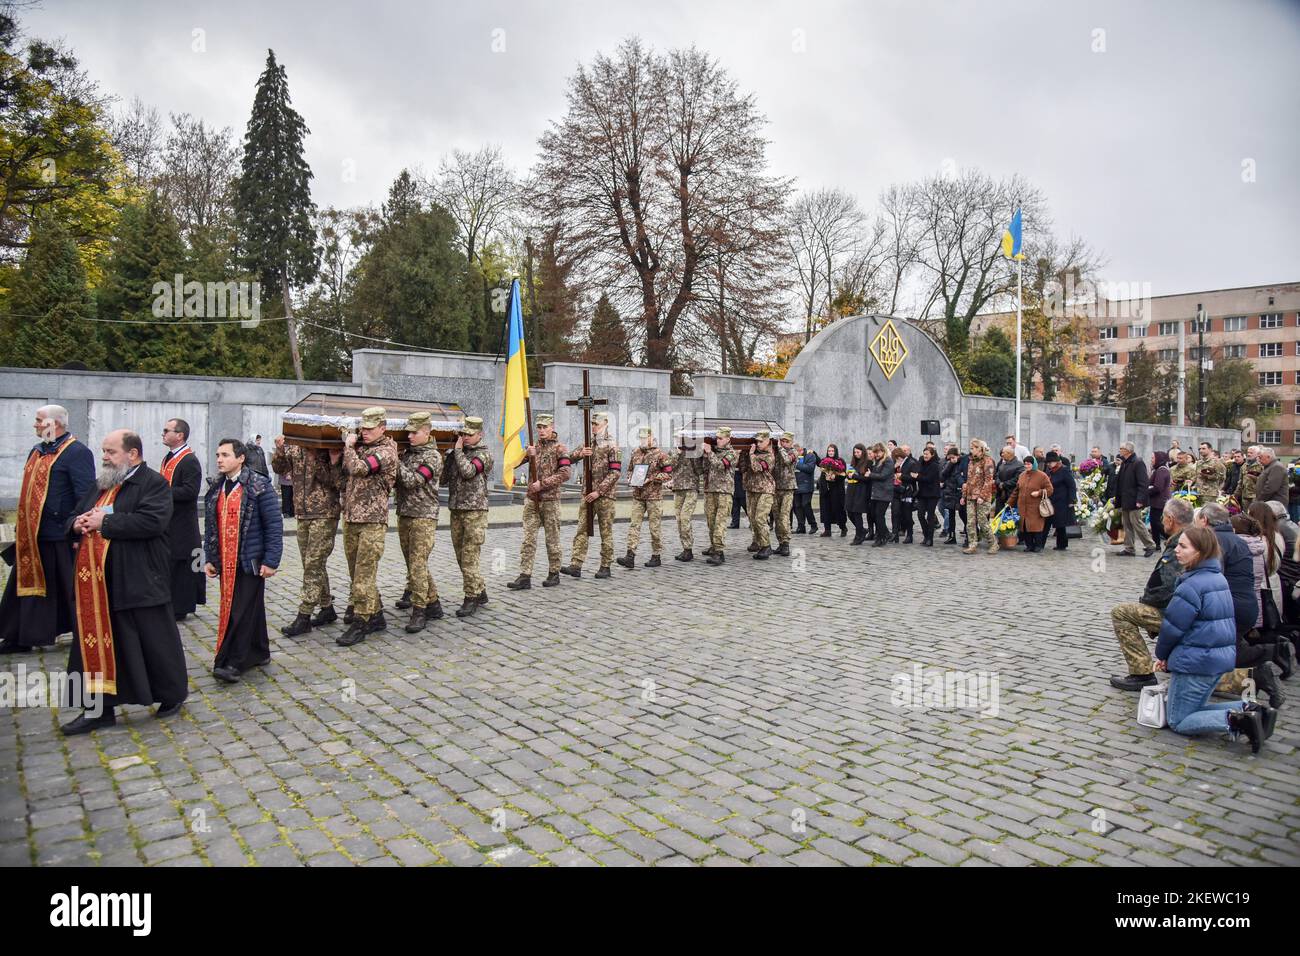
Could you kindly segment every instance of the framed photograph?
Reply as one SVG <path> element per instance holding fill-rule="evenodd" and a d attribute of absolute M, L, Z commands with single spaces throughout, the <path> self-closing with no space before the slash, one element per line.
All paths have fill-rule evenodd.
<path fill-rule="evenodd" d="M 650 467 L 649 463 L 643 463 L 636 464 L 631 473 L 629 482 L 632 487 L 640 487 L 644 485 L 646 481 Z"/>

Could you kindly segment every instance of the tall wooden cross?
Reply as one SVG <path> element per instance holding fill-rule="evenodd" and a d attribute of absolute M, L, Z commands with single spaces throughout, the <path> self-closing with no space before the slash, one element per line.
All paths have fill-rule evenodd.
<path fill-rule="evenodd" d="M 584 368 L 582 394 L 578 399 L 565 401 L 566 406 L 576 407 L 582 410 L 584 418 L 584 447 L 591 447 L 592 440 L 591 423 L 591 410 L 596 406 L 608 405 L 608 399 L 599 399 L 592 396 L 589 381 L 589 370 Z M 593 492 L 592 464 L 590 458 L 584 460 L 584 496 Z M 586 533 L 589 538 L 594 535 L 594 503 L 589 503 L 586 509 Z"/>

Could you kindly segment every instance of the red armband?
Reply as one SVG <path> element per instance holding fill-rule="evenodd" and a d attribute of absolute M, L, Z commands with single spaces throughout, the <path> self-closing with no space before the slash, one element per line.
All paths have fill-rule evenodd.
<path fill-rule="evenodd" d="M 621 471 L 621 464 L 618 460 L 614 460 L 609 462 L 608 466 L 609 470 L 614 471 Z"/>
<path fill-rule="evenodd" d="M 568 458 L 560 458 L 557 463 L 557 467 L 569 467 L 571 464 L 571 460 Z"/>
<path fill-rule="evenodd" d="M 371 473 L 376 473 L 380 471 L 381 465 L 379 458 L 375 455 L 366 456 L 365 460 Z"/>
<path fill-rule="evenodd" d="M 433 480 L 433 470 L 424 464 L 422 464 L 417 466 L 416 470 L 421 474 L 426 482 Z"/>
<path fill-rule="evenodd" d="M 472 459 L 473 465 L 477 472 L 480 474 L 484 471 L 482 460 L 476 457 Z"/>

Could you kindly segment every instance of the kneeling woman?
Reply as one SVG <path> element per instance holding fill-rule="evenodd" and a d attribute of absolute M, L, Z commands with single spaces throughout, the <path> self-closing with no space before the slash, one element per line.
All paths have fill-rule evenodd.
<path fill-rule="evenodd" d="M 1207 703 L 1221 676 L 1234 668 L 1236 659 L 1236 631 L 1231 591 L 1221 569 L 1219 544 L 1214 531 L 1196 525 L 1183 530 L 1174 554 L 1184 570 L 1166 609 L 1156 645 L 1156 669 L 1171 673 L 1167 711 L 1170 728 L 1183 735 L 1228 731 L 1235 737 L 1244 734 L 1250 741 L 1252 752 L 1258 752 L 1262 742 L 1271 732 L 1277 716 L 1275 709 L 1241 701 Z"/>

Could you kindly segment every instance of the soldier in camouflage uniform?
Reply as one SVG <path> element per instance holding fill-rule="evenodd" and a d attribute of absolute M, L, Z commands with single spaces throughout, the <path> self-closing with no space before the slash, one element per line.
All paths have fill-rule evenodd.
<path fill-rule="evenodd" d="M 512 591 L 531 588 L 531 574 L 535 557 L 537 531 L 544 527 L 548 560 L 548 575 L 543 582 L 544 587 L 557 586 L 560 582 L 559 572 L 562 561 L 559 514 L 561 486 L 571 475 L 571 461 L 567 448 L 559 442 L 554 429 L 553 416 L 545 414 L 536 417 L 537 443 L 526 447 L 526 453 L 535 470 L 535 479 L 529 484 L 523 511 L 524 538 L 520 556 L 520 573 L 517 579 L 507 584 Z"/>
<path fill-rule="evenodd" d="M 592 447 L 584 446 L 575 453 L 575 457 L 584 459 L 584 467 L 592 469 L 592 491 L 584 496 L 578 514 L 578 525 L 573 542 L 570 566 L 561 568 L 561 572 L 576 578 L 581 576 L 581 568 L 587 555 L 589 540 L 587 533 L 587 508 L 594 508 L 595 523 L 599 526 L 601 545 L 600 566 L 594 577 L 602 579 L 610 577 L 614 548 L 614 531 L 613 527 L 616 489 L 621 471 L 621 450 L 609 433 L 607 412 L 594 412 L 592 416 L 593 442 Z"/>
<path fill-rule="evenodd" d="M 704 461 L 705 516 L 710 535 L 710 548 L 705 553 L 708 557 L 708 564 L 716 566 L 725 563 L 725 537 L 731 513 L 734 493 L 733 469 L 737 460 L 737 450 L 730 445 L 731 428 L 722 425 L 715 432 L 716 447 L 707 443 L 702 448 Z"/>
<path fill-rule="evenodd" d="M 270 465 L 278 475 L 292 475 L 297 519 L 297 540 L 303 568 L 299 609 L 294 621 L 281 629 L 283 634 L 293 637 L 309 632 L 312 628 L 337 621 L 326 564 L 334 548 L 340 513 L 340 489 L 343 479 L 340 463 L 342 450 L 309 449 L 285 443 L 283 436 L 278 436 Z"/>
<path fill-rule="evenodd" d="M 1203 504 L 1217 501 L 1222 492 L 1226 474 L 1226 465 L 1214 452 L 1211 446 L 1206 442 L 1202 442 L 1199 449 L 1201 458 L 1196 464 L 1196 474 L 1192 484 L 1192 489 L 1198 496 L 1201 503 Z"/>
<path fill-rule="evenodd" d="M 399 542 L 407 569 L 407 588 L 397 608 L 413 608 L 405 629 L 407 633 L 417 633 L 424 629 L 427 620 L 439 620 L 443 614 L 436 586 L 427 566 L 434 544 L 439 509 L 438 488 L 443 466 L 442 457 L 432 436 L 431 413 L 417 412 L 409 417 L 406 426 L 409 437 L 409 448 L 400 455 L 397 469 L 396 506 Z"/>
<path fill-rule="evenodd" d="M 673 472 L 670 456 L 658 446 L 650 428 L 642 426 L 639 430 L 640 445 L 631 456 L 628 472 L 630 482 L 638 466 L 644 464 L 648 469 L 643 484 L 631 488 L 633 496 L 628 533 L 626 555 L 615 560 L 627 569 L 635 569 L 635 558 L 642 522 L 648 515 L 653 554 L 644 567 L 655 568 L 660 566 L 662 494 L 665 484 L 671 480 Z"/>
<path fill-rule="evenodd" d="M 988 539 L 988 554 L 996 553 L 999 547 L 990 523 L 993 502 L 996 491 L 995 468 L 988 445 L 979 438 L 971 441 L 967 472 L 967 480 L 963 485 L 961 503 L 966 506 L 969 544 L 962 553 L 971 554 L 977 553 L 979 540 Z"/>
<path fill-rule="evenodd" d="M 1177 454 L 1177 463 L 1171 470 L 1171 494 L 1178 491 L 1190 489 L 1196 477 L 1196 470 L 1190 451 L 1180 450 Z"/>
<path fill-rule="evenodd" d="M 443 483 L 447 485 L 452 548 L 462 573 L 464 598 L 462 606 L 456 611 L 457 617 L 468 617 L 489 601 L 480 569 L 480 556 L 488 525 L 489 509 L 487 483 L 493 464 L 492 457 L 483 442 L 483 423 L 481 417 L 469 416 L 464 421 L 464 430 L 449 453 L 443 471 Z"/>
<path fill-rule="evenodd" d="M 1246 511 L 1255 500 L 1257 483 L 1264 469 L 1264 465 L 1258 459 L 1261 446 L 1250 446 L 1247 451 L 1246 460 L 1242 468 L 1239 490 L 1237 494 L 1239 504 L 1242 511 Z"/>
<path fill-rule="evenodd" d="M 363 410 L 360 423 L 360 434 L 347 432 L 342 460 L 345 483 L 343 494 L 344 546 L 351 579 L 351 604 L 354 614 L 346 631 L 335 640 L 341 646 L 351 646 L 365 639 L 367 634 L 387 629 L 376 578 L 384 547 L 388 518 L 389 499 L 396 480 L 398 461 L 397 445 L 386 433 L 386 410 L 380 406 Z"/>
<path fill-rule="evenodd" d="M 746 498 L 748 518 L 754 538 L 749 549 L 757 560 L 767 560 L 771 554 L 768 519 L 772 506 L 776 488 L 774 474 L 775 451 L 772 444 L 770 432 L 765 429 L 756 432 L 756 443 L 747 448 L 741 458 L 742 477 Z"/>
<path fill-rule="evenodd" d="M 703 489 L 705 462 L 693 439 L 691 448 L 680 447 L 672 462 L 672 484 L 679 537 L 683 550 L 676 556 L 676 560 L 687 562 L 693 560 L 693 518 L 696 506 Z"/>
<path fill-rule="evenodd" d="M 775 452 L 773 471 L 776 490 L 772 506 L 775 512 L 775 526 L 778 548 L 774 553 L 780 556 L 790 556 L 789 542 L 791 533 L 790 519 L 796 485 L 796 476 L 795 465 L 798 455 L 793 443 L 794 435 L 788 431 L 783 433 Z"/>

